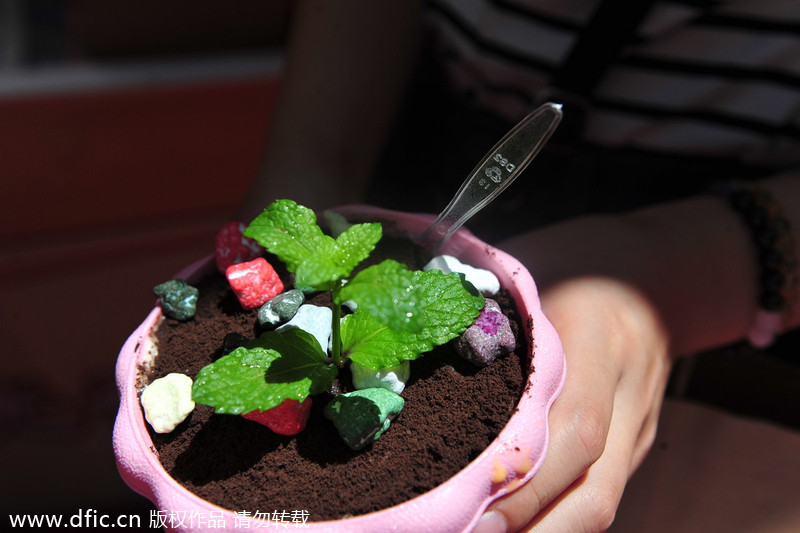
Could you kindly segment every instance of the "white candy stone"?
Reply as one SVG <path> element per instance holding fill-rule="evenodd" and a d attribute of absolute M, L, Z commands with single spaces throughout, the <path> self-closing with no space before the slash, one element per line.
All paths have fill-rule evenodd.
<path fill-rule="evenodd" d="M 379 388 L 383 388 L 391 391 L 397 394 L 401 394 L 410 376 L 410 364 L 407 360 L 397 366 L 378 370 L 376 370 L 360 365 L 352 360 L 350 366 L 353 384 L 356 389 Z"/>
<path fill-rule="evenodd" d="M 315 337 L 324 351 L 328 348 L 332 331 L 331 325 L 332 317 L 332 310 L 327 307 L 317 306 L 310 304 L 305 304 L 300 306 L 293 318 L 276 329 L 277 332 L 290 327 L 296 327 L 309 333 Z"/>
<path fill-rule="evenodd" d="M 176 373 L 171 373 L 166 376 L 156 379 L 145 388 L 141 395 L 141 402 L 146 419 L 157 433 L 168 433 L 174 430 L 191 413 L 196 404 L 192 401 L 192 379 L 184 374 Z"/>
<path fill-rule="evenodd" d="M 453 256 L 445 255 L 433 257 L 423 268 L 424 271 L 435 269 L 441 270 L 446 274 L 453 272 L 464 273 L 466 280 L 473 284 L 478 291 L 485 295 L 491 296 L 496 294 L 500 289 L 500 284 L 498 278 L 489 270 L 477 268 L 463 263 Z"/>

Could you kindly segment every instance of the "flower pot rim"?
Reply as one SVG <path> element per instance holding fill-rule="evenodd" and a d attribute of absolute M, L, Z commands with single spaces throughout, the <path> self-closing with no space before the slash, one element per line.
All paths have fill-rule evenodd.
<path fill-rule="evenodd" d="M 451 478 L 426 493 L 389 508 L 351 518 L 307 523 L 301 528 L 313 533 L 340 531 L 371 533 L 386 531 L 467 531 L 473 528 L 484 511 L 493 501 L 511 492 L 531 478 L 543 463 L 549 441 L 548 411 L 562 388 L 567 373 L 562 347 L 554 328 L 542 313 L 534 281 L 523 265 L 506 253 L 480 240 L 463 227 L 438 252 L 453 255 L 470 265 L 492 270 L 515 300 L 535 355 L 525 388 L 516 410 L 496 439 L 476 458 Z M 155 307 L 124 344 L 116 364 L 116 379 L 120 397 L 120 404 L 114 428 L 113 443 L 119 473 L 131 488 L 151 500 L 159 510 L 204 513 L 206 523 L 185 524 L 178 530 L 191 531 L 207 529 L 212 519 L 221 531 L 234 531 L 242 522 L 242 516 L 203 499 L 188 490 L 170 476 L 161 464 L 149 435 L 139 403 L 137 386 L 140 369 L 155 353 L 155 345 L 151 334 L 162 319 L 161 308 Z M 355 205 L 336 208 L 342 215 L 391 222 L 404 232 L 420 235 L 433 219 L 433 215 L 398 212 L 370 206 Z M 186 279 L 202 275 L 214 269 L 213 256 L 208 256 L 182 269 L 175 277 Z M 259 522 L 258 526 L 285 528 L 287 524 Z"/>

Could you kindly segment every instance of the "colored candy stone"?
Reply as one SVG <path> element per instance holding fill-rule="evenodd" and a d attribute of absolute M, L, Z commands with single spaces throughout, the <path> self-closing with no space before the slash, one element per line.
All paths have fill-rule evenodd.
<path fill-rule="evenodd" d="M 346 445 L 354 450 L 360 450 L 370 443 L 378 439 L 389 427 L 391 422 L 403 408 L 404 402 L 403 398 L 396 394 L 383 388 L 369 388 L 339 395 L 325 406 L 323 412 L 324 416 L 333 422 Z"/>
<path fill-rule="evenodd" d="M 311 397 L 307 397 L 303 402 L 291 399 L 285 399 L 279 406 L 263 411 L 256 410 L 242 415 L 245 418 L 262 424 L 268 427 L 274 432 L 279 434 L 288 436 L 297 434 L 304 430 L 309 418 L 312 405 L 312 401 Z"/>
<path fill-rule="evenodd" d="M 352 382 L 356 389 L 363 389 L 380 387 L 391 391 L 397 394 L 401 394 L 410 376 L 410 363 L 405 361 L 399 365 L 393 367 L 376 370 L 361 365 L 351 360 L 350 369 L 352 376 Z"/>
<path fill-rule="evenodd" d="M 293 318 L 289 321 L 277 328 L 276 331 L 281 331 L 287 328 L 296 327 L 309 333 L 315 337 L 323 351 L 328 351 L 332 330 L 331 326 L 332 318 L 332 310 L 327 307 L 317 306 L 309 304 L 305 304 L 300 306 Z"/>
<path fill-rule="evenodd" d="M 499 357 L 513 351 L 516 341 L 508 319 L 502 312 L 498 303 L 491 299 L 487 298 L 483 309 L 475 321 L 455 342 L 455 349 L 462 357 L 476 365 L 483 366 L 489 365 Z"/>
<path fill-rule="evenodd" d="M 274 268 L 263 258 L 259 257 L 251 261 L 235 264 L 228 267 L 226 271 L 226 276 L 243 309 L 253 309 L 260 306 L 283 291 L 284 286 Z"/>
<path fill-rule="evenodd" d="M 160 284 L 153 288 L 153 292 L 160 300 L 160 305 L 165 315 L 180 321 L 186 321 L 194 317 L 199 293 L 198 289 L 190 285 L 183 280 L 175 279 Z"/>
<path fill-rule="evenodd" d="M 305 300 L 305 296 L 303 292 L 293 288 L 292 290 L 279 294 L 265 303 L 258 311 L 258 319 L 259 325 L 263 327 L 276 326 L 289 320 L 294 317 L 298 310 Z"/>
<path fill-rule="evenodd" d="M 196 404 L 192 401 L 192 379 L 184 374 L 176 373 L 171 373 L 166 376 L 156 379 L 145 388 L 141 395 L 141 402 L 144 412 L 145 418 L 157 433 L 168 433 L 174 430 L 191 413 Z"/>
<path fill-rule="evenodd" d="M 227 224 L 220 230 L 215 239 L 215 257 L 216 265 L 220 273 L 225 273 L 226 269 L 231 265 L 249 261 L 258 257 L 263 254 L 264 250 L 255 240 L 243 236 L 243 233 L 247 226 L 241 222 L 233 221 Z"/>
<path fill-rule="evenodd" d="M 463 273 L 466 279 L 480 292 L 486 296 L 490 296 L 496 294 L 500 289 L 500 284 L 498 279 L 491 271 L 470 266 L 463 263 L 453 256 L 445 255 L 433 257 L 423 268 L 424 271 L 435 269 L 441 270 L 446 274 L 453 272 Z"/>

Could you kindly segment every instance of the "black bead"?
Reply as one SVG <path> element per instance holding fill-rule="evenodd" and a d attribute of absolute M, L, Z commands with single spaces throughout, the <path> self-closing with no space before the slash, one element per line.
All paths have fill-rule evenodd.
<path fill-rule="evenodd" d="M 734 209 L 740 212 L 746 212 L 748 208 L 752 205 L 754 200 L 752 195 L 749 191 L 744 189 L 740 189 L 735 191 L 730 194 L 730 200 Z"/>
<path fill-rule="evenodd" d="M 759 307 L 770 312 L 781 312 L 788 303 L 784 297 L 796 278 L 797 262 L 790 236 L 790 223 L 780 212 L 779 207 L 768 190 L 734 185 L 734 189 L 729 192 L 728 197 L 731 207 L 738 212 L 749 231 L 757 252 L 759 270 Z"/>
<path fill-rule="evenodd" d="M 759 301 L 760 307 L 767 311 L 780 311 L 783 306 L 783 299 L 780 294 L 772 291 L 764 291 L 761 295 Z"/>
<path fill-rule="evenodd" d="M 777 268 L 784 263 L 784 254 L 780 251 L 774 248 L 759 248 L 759 263 L 763 269 L 773 269 Z"/>
<path fill-rule="evenodd" d="M 760 277 L 761 286 L 763 290 L 768 291 L 778 292 L 784 287 L 785 277 L 780 271 L 770 269 L 763 271 Z"/>
<path fill-rule="evenodd" d="M 777 240 L 778 234 L 771 225 L 760 228 L 756 233 L 755 238 L 758 248 L 764 248 L 768 249 L 772 247 Z"/>
<path fill-rule="evenodd" d="M 746 220 L 749 226 L 754 229 L 759 229 L 764 227 L 768 219 L 766 210 L 762 207 L 757 205 L 752 205 L 746 210 L 745 214 Z"/>

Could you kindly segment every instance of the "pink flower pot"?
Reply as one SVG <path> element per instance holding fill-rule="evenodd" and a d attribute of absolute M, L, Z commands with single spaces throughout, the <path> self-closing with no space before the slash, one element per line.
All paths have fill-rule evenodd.
<path fill-rule="evenodd" d="M 485 509 L 495 500 L 514 490 L 533 476 L 544 460 L 549 436 L 547 415 L 564 382 L 566 369 L 561 343 L 553 327 L 542 313 L 536 287 L 530 273 L 513 257 L 479 240 L 463 228 L 447 242 L 440 252 L 456 256 L 465 263 L 492 271 L 516 301 L 520 315 L 533 330 L 525 332 L 532 341 L 534 355 L 532 371 L 516 412 L 496 439 L 472 462 L 446 482 L 426 493 L 401 504 L 373 513 L 340 520 L 306 523 L 301 529 L 315 533 L 329 532 L 377 533 L 384 532 L 458 532 L 471 530 Z M 138 400 L 137 389 L 140 367 L 154 357 L 153 333 L 163 316 L 157 306 L 133 333 L 122 347 L 116 366 L 116 379 L 120 397 L 120 404 L 113 435 L 113 442 L 118 468 L 123 478 L 130 487 L 152 501 L 165 517 L 174 512 L 185 518 L 180 531 L 220 530 L 227 531 L 265 527 L 277 531 L 300 525 L 247 519 L 202 499 L 187 490 L 166 472 L 155 453 Z M 348 206 L 338 210 L 343 214 L 357 216 L 360 220 L 384 220 L 386 233 L 406 232 L 420 234 L 433 221 L 429 215 L 400 213 L 366 206 Z M 190 280 L 214 269 L 213 258 L 209 257 L 185 268 L 178 276 Z"/>

